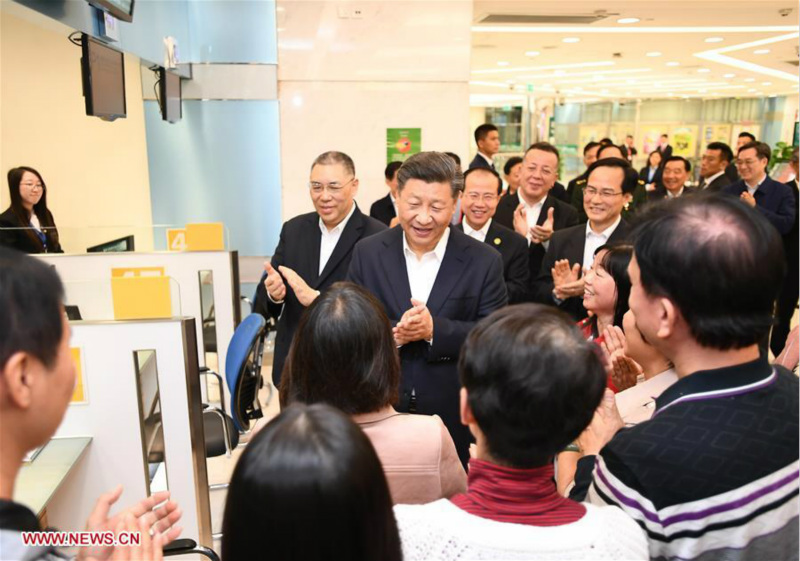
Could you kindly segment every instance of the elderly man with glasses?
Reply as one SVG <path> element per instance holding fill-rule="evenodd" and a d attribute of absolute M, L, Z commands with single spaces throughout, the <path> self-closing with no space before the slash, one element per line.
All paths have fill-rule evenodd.
<path fill-rule="evenodd" d="M 302 312 L 320 293 L 334 283 L 345 279 L 355 244 L 362 239 L 386 229 L 384 224 L 363 214 L 358 208 L 354 200 L 358 187 L 354 164 L 349 156 L 341 152 L 329 151 L 318 156 L 312 164 L 308 186 L 315 211 L 295 217 L 283 225 L 278 245 L 270 261 L 264 264 L 265 273 L 257 288 L 254 310 L 267 318 L 279 318 L 273 362 L 273 382 L 278 388 L 285 359 Z"/>
<path fill-rule="evenodd" d="M 625 240 L 629 232 L 629 226 L 621 217 L 624 206 L 631 201 L 636 188 L 638 176 L 631 168 L 627 160 L 619 158 L 603 158 L 592 164 L 587 171 L 587 180 L 583 188 L 583 202 L 588 222 L 552 233 L 536 282 L 535 291 L 536 299 L 541 302 L 557 305 L 578 320 L 587 316 L 582 301 L 584 291 L 584 273 L 591 267 L 595 251 L 601 245 Z"/>

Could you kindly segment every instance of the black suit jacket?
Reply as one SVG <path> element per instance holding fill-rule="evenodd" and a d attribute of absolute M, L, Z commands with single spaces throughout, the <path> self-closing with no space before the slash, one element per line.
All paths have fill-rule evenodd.
<path fill-rule="evenodd" d="M 556 181 L 554 185 L 549 194 L 559 200 L 566 203 L 570 202 L 567 192 L 567 190 L 564 185 Z"/>
<path fill-rule="evenodd" d="M 344 229 L 323 271 L 319 274 L 321 234 L 319 226 L 319 215 L 315 212 L 304 214 L 291 219 L 283 225 L 278 245 L 271 259 L 271 264 L 276 270 L 282 265 L 290 268 L 300 275 L 311 288 L 323 291 L 334 283 L 345 279 L 355 244 L 360 240 L 387 229 L 384 224 L 364 215 L 357 207 Z M 254 310 L 266 317 L 278 318 L 273 364 L 273 382 L 279 387 L 281 373 L 293 336 L 305 307 L 298 300 L 286 281 L 286 296 L 283 304 L 274 304 L 269 299 L 263 282 L 266 277 L 265 273 L 257 287 Z"/>
<path fill-rule="evenodd" d="M 503 274 L 507 289 L 509 304 L 514 304 L 524 302 L 528 299 L 530 288 L 530 276 L 527 240 L 515 232 L 499 224 L 493 219 L 487 232 L 485 242 L 500 253 L 503 261 Z M 463 233 L 463 222 L 455 226 Z"/>
<path fill-rule="evenodd" d="M 723 174 L 714 179 L 710 184 L 706 185 L 701 185 L 700 191 L 709 193 L 722 191 L 721 190 L 732 183 L 731 179 L 724 173 Z"/>
<path fill-rule="evenodd" d="M 586 225 L 582 224 L 553 233 L 549 246 L 543 260 L 540 271 L 536 279 L 536 299 L 540 302 L 556 306 L 552 293 L 554 286 L 552 279 L 551 270 L 557 260 L 567 259 L 571 266 L 577 263 L 582 264 L 586 240 Z M 557 305 L 578 320 L 583 319 L 587 314 L 580 297 L 572 297 Z M 609 237 L 608 243 L 625 241 L 630 233 L 630 227 L 623 219 Z"/>
<path fill-rule="evenodd" d="M 477 154 L 470 163 L 468 169 L 480 168 L 495 169 L 494 164 L 490 164 L 486 161 L 484 157 L 479 154 Z"/>
<path fill-rule="evenodd" d="M 662 156 L 662 162 L 664 162 L 669 158 L 672 156 L 673 150 L 672 145 L 668 144 L 664 147 L 659 147 L 659 149 L 658 149 Z"/>
<path fill-rule="evenodd" d="M 386 196 L 374 202 L 371 206 L 369 216 L 383 223 L 388 226 L 390 225 L 392 219 L 396 217 L 395 209 L 391 199 L 391 194 L 387 194 Z"/>
<path fill-rule="evenodd" d="M 735 163 L 730 163 L 725 170 L 725 174 L 729 179 L 731 184 L 735 182 L 740 180 L 740 176 L 739 178 L 738 170 Z"/>
<path fill-rule="evenodd" d="M 536 225 L 542 225 L 546 219 L 550 208 L 554 208 L 554 232 L 571 227 L 578 224 L 578 213 L 572 206 L 552 197 L 548 194 L 545 200 Z M 519 199 L 516 195 L 502 198 L 498 206 L 493 220 L 501 225 L 513 230 L 513 214 L 519 204 Z M 538 277 L 546 250 L 541 244 L 530 243 L 529 248 L 529 276 L 532 282 Z M 536 300 L 532 285 L 529 287 L 528 300 Z"/>
<path fill-rule="evenodd" d="M 782 236 L 787 234 L 793 226 L 796 216 L 794 195 L 791 187 L 785 184 L 776 181 L 767 176 L 754 194 L 757 209 L 773 224 Z M 723 188 L 722 193 L 738 197 L 748 189 L 743 179 Z"/>
<path fill-rule="evenodd" d="M 667 198 L 667 190 L 663 185 L 656 188 L 655 190 L 647 192 L 647 201 L 649 202 L 662 200 Z M 684 187 L 684 190 L 681 196 L 686 196 L 691 195 L 697 192 L 696 188 L 688 187 Z"/>
<path fill-rule="evenodd" d="M 46 248 L 30 225 L 22 223 L 14 213 L 10 206 L 6 211 L 0 214 L 0 246 L 8 247 L 28 254 L 51 253 L 63 253 L 59 240 L 58 230 L 54 227 L 44 228 L 47 244 Z M 49 210 L 47 212 L 50 222 L 54 224 L 52 215 Z"/>
<path fill-rule="evenodd" d="M 646 184 L 650 183 L 654 183 L 656 186 L 660 186 L 662 182 L 663 168 L 662 166 L 658 166 L 655 171 L 652 180 L 649 179 L 649 166 L 644 166 L 646 167 L 641 168 L 639 174 L 639 179 Z"/>
<path fill-rule="evenodd" d="M 432 344 L 422 341 L 413 342 L 399 348 L 402 370 L 398 410 L 408 411 L 412 389 L 415 393 L 417 413 L 440 415 L 453 438 L 462 463 L 467 463 L 470 432 L 460 423 L 459 404 L 460 385 L 457 366 L 462 344 L 475 323 L 507 303 L 502 261 L 498 252 L 464 234 L 455 228 L 450 228 L 450 235 L 443 260 L 427 302 L 434 324 Z M 403 230 L 397 227 L 361 241 L 355 247 L 347 279 L 369 289 L 383 304 L 393 326 L 411 306 L 411 293 L 403 248 Z"/>

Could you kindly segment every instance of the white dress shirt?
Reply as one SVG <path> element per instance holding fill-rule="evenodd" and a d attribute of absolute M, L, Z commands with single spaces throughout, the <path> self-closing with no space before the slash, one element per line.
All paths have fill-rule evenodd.
<path fill-rule="evenodd" d="M 343 231 L 354 212 L 356 206 L 353 202 L 351 209 L 345 218 L 335 227 L 329 231 L 320 216 L 319 222 L 319 226 L 321 233 L 319 267 L 318 274 L 321 274 L 332 254 L 340 238 Z"/>
<path fill-rule="evenodd" d="M 390 192 L 389 194 L 394 210 L 396 218 L 398 215 L 397 200 Z"/>
<path fill-rule="evenodd" d="M 666 197 L 669 199 L 676 198 L 680 197 L 683 193 L 685 188 L 683 185 L 680 190 L 677 194 L 674 194 L 668 190 L 666 192 Z"/>
<path fill-rule="evenodd" d="M 480 230 L 475 230 L 469 225 L 468 221 L 465 217 L 462 223 L 463 225 L 464 233 L 480 242 L 485 242 L 486 237 L 492 221 L 491 217 Z"/>
<path fill-rule="evenodd" d="M 760 186 L 765 180 L 767 176 L 766 173 L 757 183 L 754 187 L 751 187 L 745 180 L 745 185 L 749 194 L 753 196 Z"/>
<path fill-rule="evenodd" d="M 719 177 L 725 174 L 725 170 L 723 168 L 723 170 L 703 180 L 703 190 L 707 189 L 710 184 Z"/>
<path fill-rule="evenodd" d="M 427 304 L 431 292 L 443 260 L 451 229 L 447 228 L 433 251 L 424 254 L 420 260 L 408 245 L 405 232 L 403 236 L 403 250 L 412 298 Z"/>
<path fill-rule="evenodd" d="M 526 212 L 526 217 L 529 229 L 536 226 L 546 199 L 546 194 L 537 204 L 530 205 L 522 196 L 518 189 L 517 195 L 519 200 Z M 530 235 L 528 232 L 528 238 Z"/>
<path fill-rule="evenodd" d="M 621 216 L 619 216 L 615 222 L 607 229 L 600 233 L 595 233 L 591 228 L 589 221 L 586 225 L 586 239 L 583 258 L 583 267 L 584 273 L 590 269 L 593 263 L 595 251 L 601 246 L 607 243 L 609 238 L 621 222 Z"/>

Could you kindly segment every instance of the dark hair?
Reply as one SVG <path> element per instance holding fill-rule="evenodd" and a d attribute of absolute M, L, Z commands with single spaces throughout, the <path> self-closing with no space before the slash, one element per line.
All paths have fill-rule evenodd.
<path fill-rule="evenodd" d="M 445 154 L 454 160 L 456 164 L 460 167 L 461 165 L 461 160 L 459 156 L 455 153 L 451 152 L 444 152 Z"/>
<path fill-rule="evenodd" d="M 529 468 L 544 465 L 582 432 L 589 423 L 602 397 L 606 383 L 606 374 L 592 343 L 587 342 L 569 317 L 554 308 L 535 304 L 521 304 L 500 309 L 479 322 L 470 332 L 462 349 L 459 364 L 461 381 L 468 394 L 468 403 L 479 427 L 486 438 L 489 453 L 498 463 L 517 468 Z"/>
<path fill-rule="evenodd" d="M 628 301 L 630 294 L 631 284 L 628 272 L 628 268 L 633 252 L 633 246 L 626 243 L 613 243 L 600 246 L 594 253 L 595 257 L 602 250 L 606 250 L 606 253 L 598 264 L 599 266 L 611 276 L 615 283 L 616 291 L 616 299 L 613 322 L 612 325 L 621 327 L 624 314 L 628 311 L 629 307 Z"/>
<path fill-rule="evenodd" d="M 558 149 L 553 145 L 548 142 L 542 142 L 537 142 L 530 145 L 525 152 L 525 155 L 532 150 L 537 150 L 551 153 L 555 155 L 558 161 L 560 161 L 560 155 Z"/>
<path fill-rule="evenodd" d="M 222 557 L 228 561 L 249 560 L 258 557 L 268 548 L 270 557 L 282 560 L 324 561 L 331 558 L 331 552 L 336 552 L 336 557 L 353 561 L 398 560 L 402 558 L 399 536 L 388 487 L 381 464 L 370 442 L 361 429 L 348 417 L 333 408 L 321 404 L 312 406 L 294 405 L 284 410 L 253 437 L 237 463 L 228 488 L 223 524 Z"/>
<path fill-rule="evenodd" d="M 760 160 L 763 159 L 769 160 L 771 156 L 771 150 L 768 144 L 762 142 L 754 141 L 746 144 L 741 147 L 737 152 L 737 156 L 744 150 L 751 149 L 755 149 L 757 158 Z"/>
<path fill-rule="evenodd" d="M 601 160 L 599 159 L 591 164 L 585 173 L 587 180 L 593 171 L 601 167 L 607 167 L 618 168 L 622 170 L 624 176 L 621 187 L 624 194 L 633 194 L 638 184 L 638 174 L 631 168 L 630 164 L 626 159 L 616 158 L 606 158 Z"/>
<path fill-rule="evenodd" d="M 523 163 L 523 158 L 515 156 L 508 159 L 504 165 L 503 170 L 505 175 L 509 175 L 514 166 Z"/>
<path fill-rule="evenodd" d="M 403 163 L 398 161 L 393 161 L 388 164 L 385 169 L 384 174 L 386 180 L 391 181 Z"/>
<path fill-rule="evenodd" d="M 620 153 L 621 154 L 623 153 L 621 147 L 618 146 L 613 144 L 602 144 L 597 153 L 597 158 L 600 159 L 603 152 L 610 149 L 617 149 Z"/>
<path fill-rule="evenodd" d="M 42 186 L 42 195 L 38 203 L 33 206 L 33 212 L 37 217 L 47 240 L 48 246 L 52 248 L 58 247 L 58 234 L 51 214 L 47 206 L 47 189 L 46 184 L 41 175 L 36 169 L 26 166 L 19 166 L 8 170 L 7 177 L 11 202 L 10 207 L 21 226 L 27 228 L 23 231 L 37 245 L 41 245 L 41 241 L 33 229 L 29 228 L 31 217 L 23 205 L 20 190 L 20 185 L 25 172 L 35 174 Z"/>
<path fill-rule="evenodd" d="M 661 138 L 668 138 L 668 134 L 664 133 L 662 135 L 661 133 Z"/>
<path fill-rule="evenodd" d="M 652 163 L 652 158 L 654 155 L 658 155 L 660 159 L 661 158 L 662 162 L 659 163 L 658 167 L 660 167 L 663 163 L 663 157 L 660 151 L 656 150 L 654 150 L 648 155 L 647 166 L 650 167 Z"/>
<path fill-rule="evenodd" d="M 744 348 L 760 341 L 767 335 L 773 322 L 773 306 L 782 285 L 786 267 L 781 238 L 776 229 L 757 211 L 746 206 L 734 197 L 693 196 L 647 206 L 633 235 L 635 257 L 641 273 L 641 285 L 648 295 L 669 298 L 680 311 L 688 325 L 693 338 L 704 347 L 723 350 Z"/>
<path fill-rule="evenodd" d="M 738 138 L 740 138 L 744 137 L 749 138 L 751 142 L 755 142 L 757 140 L 755 136 L 752 134 L 748 132 L 741 132 L 738 134 Z"/>
<path fill-rule="evenodd" d="M 690 162 L 686 159 L 680 156 L 671 156 L 662 163 L 662 167 L 666 168 L 666 164 L 670 162 L 679 161 L 683 163 L 683 166 L 686 172 L 691 172 L 691 166 Z"/>
<path fill-rule="evenodd" d="M 707 150 L 716 150 L 720 151 L 721 158 L 729 163 L 733 161 L 734 157 L 733 152 L 730 146 L 725 143 L 721 142 L 712 142 L 707 145 Z"/>
<path fill-rule="evenodd" d="M 444 153 L 431 151 L 417 153 L 406 160 L 398 171 L 398 191 L 402 190 L 409 179 L 417 179 L 429 183 L 449 183 L 451 187 L 451 194 L 455 199 L 463 188 L 463 175 L 459 167 L 453 159 Z"/>
<path fill-rule="evenodd" d="M 629 134 L 627 134 L 626 137 L 626 139 L 629 138 L 633 139 L 633 135 Z"/>
<path fill-rule="evenodd" d="M 609 138 L 607 137 L 603 137 L 599 142 L 602 146 L 611 145 L 613 145 L 613 141 Z"/>
<path fill-rule="evenodd" d="M 583 154 L 586 155 L 588 151 L 596 147 L 602 145 L 598 142 L 590 141 L 585 145 L 583 150 Z"/>
<path fill-rule="evenodd" d="M 63 334 L 62 320 L 64 291 L 62 283 L 54 269 L 38 259 L 11 249 L 0 247 L 0 369 L 4 368 L 11 356 L 18 352 L 25 352 L 33 356 L 49 369 L 54 363 Z"/>
<path fill-rule="evenodd" d="M 355 167 L 352 158 L 343 152 L 335 151 L 328 151 L 319 155 L 312 164 L 311 169 L 313 169 L 317 165 L 333 165 L 338 164 L 342 165 L 348 174 L 355 176 Z"/>
<path fill-rule="evenodd" d="M 374 412 L 397 401 L 399 392 L 400 366 L 397 348 L 392 333 L 391 325 L 380 302 L 367 290 L 353 283 L 337 282 L 319 296 L 303 313 L 293 338 L 281 378 L 280 391 L 281 406 L 295 402 L 310 403 L 327 403 L 348 414 L 360 414 Z"/>
<path fill-rule="evenodd" d="M 484 140 L 491 131 L 498 131 L 498 128 L 494 125 L 490 123 L 486 123 L 481 125 L 476 128 L 474 132 L 474 136 L 476 144 L 481 140 Z"/>
<path fill-rule="evenodd" d="M 473 168 L 464 173 L 464 189 L 466 189 L 467 179 L 470 175 L 483 172 L 483 173 L 487 173 L 495 177 L 498 183 L 498 187 L 497 191 L 498 195 L 502 193 L 502 187 L 503 183 L 501 177 L 496 171 L 489 168 L 485 168 L 477 167 L 478 168 Z"/>

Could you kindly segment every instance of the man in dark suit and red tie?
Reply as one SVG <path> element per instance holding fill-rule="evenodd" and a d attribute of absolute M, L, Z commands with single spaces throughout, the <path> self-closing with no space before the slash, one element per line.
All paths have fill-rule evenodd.
<path fill-rule="evenodd" d="M 439 415 L 452 436 L 461 460 L 465 465 L 469 457 L 470 432 L 461 422 L 459 408 L 460 384 L 456 366 L 463 341 L 476 322 L 507 303 L 502 260 L 499 252 L 449 226 L 463 183 L 463 176 L 452 159 L 443 152 L 422 152 L 405 161 L 398 174 L 398 209 L 400 226 L 363 240 L 354 249 L 347 279 L 369 289 L 383 304 L 392 323 L 395 340 L 399 348 L 402 371 L 398 411 Z"/>
<path fill-rule="evenodd" d="M 488 168 L 496 171 L 493 161 L 493 156 L 500 151 L 500 141 L 498 129 L 495 125 L 486 122 L 475 129 L 474 136 L 478 150 L 478 152 L 470 164 L 468 169 L 472 169 L 476 167 Z"/>
<path fill-rule="evenodd" d="M 278 322 L 273 363 L 273 383 L 278 387 L 285 359 L 301 314 L 320 292 L 335 282 L 344 280 L 349 266 L 353 248 L 359 240 L 386 229 L 383 224 L 361 213 L 354 200 L 358 187 L 353 160 L 344 153 L 332 151 L 318 156 L 312 165 L 308 189 L 316 211 L 295 217 L 283 225 L 278 245 L 270 261 L 265 264 L 265 273 L 257 288 L 254 310 L 267 318 L 277 318 Z"/>

